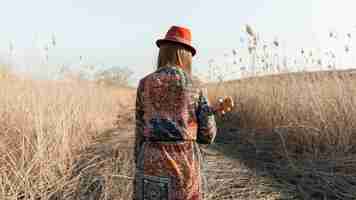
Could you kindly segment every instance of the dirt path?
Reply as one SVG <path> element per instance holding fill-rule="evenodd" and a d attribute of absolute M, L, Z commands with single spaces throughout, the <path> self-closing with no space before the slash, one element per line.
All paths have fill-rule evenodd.
<path fill-rule="evenodd" d="M 284 186 L 276 182 L 267 167 L 271 160 L 268 152 L 272 152 L 275 144 L 272 140 L 278 140 L 278 138 L 258 138 L 265 136 L 253 130 L 242 130 L 231 128 L 221 127 L 216 138 L 215 143 L 211 145 L 207 148 L 203 148 L 206 162 L 206 169 L 208 180 L 210 193 L 207 199 L 229 199 L 238 200 L 242 199 L 255 200 L 285 200 L 298 199 L 293 191 L 285 191 Z"/>

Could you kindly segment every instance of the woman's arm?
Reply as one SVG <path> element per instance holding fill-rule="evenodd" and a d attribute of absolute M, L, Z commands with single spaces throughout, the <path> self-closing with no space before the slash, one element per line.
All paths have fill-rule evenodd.
<path fill-rule="evenodd" d="M 201 144 L 210 144 L 214 141 L 216 134 L 216 124 L 214 115 L 216 112 L 216 110 L 210 106 L 207 96 L 201 92 L 200 93 L 198 101 L 198 106 L 196 112 L 197 119 L 198 125 L 197 142 Z"/>
<path fill-rule="evenodd" d="M 143 116 L 144 116 L 143 103 L 143 87 L 141 81 L 140 82 L 137 90 L 136 99 L 135 118 L 136 123 L 135 124 L 135 136 L 134 153 L 134 157 L 135 165 L 137 166 L 138 161 L 138 157 L 143 140 L 144 121 Z"/>

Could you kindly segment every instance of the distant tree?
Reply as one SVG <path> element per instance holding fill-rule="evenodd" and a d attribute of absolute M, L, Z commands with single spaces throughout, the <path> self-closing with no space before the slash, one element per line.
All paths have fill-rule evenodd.
<path fill-rule="evenodd" d="M 4 78 L 8 77 L 10 72 L 10 68 L 9 66 L 4 64 L 0 64 L 0 79 L 3 78 Z"/>
<path fill-rule="evenodd" d="M 111 67 L 111 68 L 100 71 L 96 73 L 94 78 L 97 83 L 110 86 L 127 86 L 129 83 L 129 81 L 133 73 L 132 71 L 127 68 L 117 67 Z"/>

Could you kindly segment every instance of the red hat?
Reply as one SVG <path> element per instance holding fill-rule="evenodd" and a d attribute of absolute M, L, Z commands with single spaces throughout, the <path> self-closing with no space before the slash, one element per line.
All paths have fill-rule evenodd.
<path fill-rule="evenodd" d="M 166 42 L 172 42 L 182 44 L 186 47 L 191 51 L 193 56 L 196 54 L 196 49 L 192 46 L 191 41 L 192 37 L 191 36 L 191 31 L 187 28 L 175 26 L 172 26 L 168 31 L 164 39 L 160 39 L 156 41 L 156 44 L 159 48 L 160 46 L 160 45 Z"/>

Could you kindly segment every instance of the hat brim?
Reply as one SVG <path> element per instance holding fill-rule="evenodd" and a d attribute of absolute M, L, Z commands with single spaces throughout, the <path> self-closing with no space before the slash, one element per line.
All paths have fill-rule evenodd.
<path fill-rule="evenodd" d="M 156 44 L 159 48 L 162 44 L 167 43 L 175 43 L 180 44 L 186 47 L 192 52 L 192 56 L 195 56 L 196 52 L 196 49 L 192 46 L 191 45 L 184 42 L 185 41 L 180 41 L 176 39 L 172 39 L 167 38 L 163 39 L 158 39 L 156 42 Z"/>

